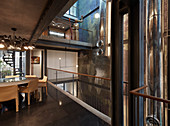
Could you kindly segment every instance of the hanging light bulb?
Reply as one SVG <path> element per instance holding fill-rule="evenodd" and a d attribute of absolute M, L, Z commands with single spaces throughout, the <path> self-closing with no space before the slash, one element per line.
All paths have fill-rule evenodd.
<path fill-rule="evenodd" d="M 19 37 L 15 36 L 15 33 L 17 29 L 15 28 L 11 28 L 12 32 L 13 30 L 13 35 L 8 35 L 10 36 L 4 35 L 1 36 L 0 34 L 0 48 L 6 48 L 7 46 L 7 49 L 12 50 L 19 50 L 19 51 L 23 49 L 26 50 L 28 49 L 28 45 L 27 47 L 23 47 L 27 45 L 24 44 L 28 42 L 28 40 L 24 38 L 23 39 L 20 35 Z M 30 49 L 32 49 L 31 47 Z"/>
<path fill-rule="evenodd" d="M 5 47 L 6 46 L 2 43 L 0 43 L 0 47 L 1 49 Z"/>
<path fill-rule="evenodd" d="M 33 47 L 32 46 L 28 46 L 28 49 L 33 50 Z"/>
<path fill-rule="evenodd" d="M 10 45 L 9 46 L 7 49 L 14 49 L 14 46 Z"/>
<path fill-rule="evenodd" d="M 20 47 L 16 47 L 16 50 L 21 50 L 21 48 Z"/>
<path fill-rule="evenodd" d="M 23 47 L 25 48 L 23 49 L 28 50 L 28 47 L 26 46 Z"/>

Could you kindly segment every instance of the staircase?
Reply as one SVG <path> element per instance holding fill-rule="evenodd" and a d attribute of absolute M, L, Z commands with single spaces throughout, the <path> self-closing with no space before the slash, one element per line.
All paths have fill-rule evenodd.
<path fill-rule="evenodd" d="M 15 57 L 14 59 L 13 51 L 6 51 L 8 52 L 4 52 L 4 54 L 3 59 L 5 63 L 6 61 L 6 64 L 11 65 L 9 66 L 14 67 L 14 63 Z"/>
<path fill-rule="evenodd" d="M 13 60 L 15 60 L 15 56 L 13 52 L 14 51 L 6 51 L 8 52 L 4 52 L 4 54 L 3 59 L 5 63 L 6 61 L 6 65 L 7 64 L 11 67 L 13 67 L 15 71 L 14 72 L 15 74 L 20 75 L 20 69 L 19 68 L 15 68 L 14 65 L 15 65 L 15 61 Z"/>

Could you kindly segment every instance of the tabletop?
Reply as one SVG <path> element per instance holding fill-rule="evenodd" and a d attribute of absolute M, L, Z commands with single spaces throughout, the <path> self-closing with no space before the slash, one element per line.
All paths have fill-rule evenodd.
<path fill-rule="evenodd" d="M 28 83 L 31 79 L 34 79 L 32 78 L 18 77 L 16 78 L 1 78 L 0 81 L 0 87 L 9 86 L 16 85 L 20 85 Z M 36 79 L 36 78 L 35 77 L 35 79 Z"/>

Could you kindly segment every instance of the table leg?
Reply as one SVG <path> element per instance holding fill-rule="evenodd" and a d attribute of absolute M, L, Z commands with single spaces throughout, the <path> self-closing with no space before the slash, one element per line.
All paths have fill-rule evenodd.
<path fill-rule="evenodd" d="M 39 91 L 40 97 L 39 102 L 43 101 L 42 100 L 42 88 L 38 88 L 38 93 Z"/>

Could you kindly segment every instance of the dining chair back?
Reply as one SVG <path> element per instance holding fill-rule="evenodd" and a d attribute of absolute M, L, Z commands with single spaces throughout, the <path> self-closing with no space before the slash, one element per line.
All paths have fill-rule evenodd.
<path fill-rule="evenodd" d="M 32 79 L 29 81 L 27 86 L 21 87 L 20 88 L 19 92 L 23 93 L 27 93 L 28 95 L 28 105 L 30 105 L 30 93 L 35 91 L 35 95 L 37 99 L 38 95 L 37 92 L 38 94 L 38 78 L 34 78 L 36 79 Z"/>
<path fill-rule="evenodd" d="M 25 75 L 26 78 L 34 78 L 38 76 L 35 75 Z"/>
<path fill-rule="evenodd" d="M 30 80 L 27 87 L 28 87 L 28 92 L 32 92 L 38 89 L 38 79 L 34 79 Z"/>
<path fill-rule="evenodd" d="M 15 86 L 10 86 L 0 87 L 0 102 L 8 101 L 14 99 L 15 99 L 16 103 L 16 112 L 20 111 L 19 110 L 19 105 L 18 90 L 18 86 L 14 85 Z"/>
<path fill-rule="evenodd" d="M 10 75 L 12 76 L 5 76 L 5 78 L 15 78 L 20 76 L 18 75 L 12 75 L 14 76 Z"/>
<path fill-rule="evenodd" d="M 44 76 L 43 79 L 38 81 L 38 87 L 40 88 L 45 87 L 46 89 L 46 96 L 47 94 L 47 76 Z"/>

